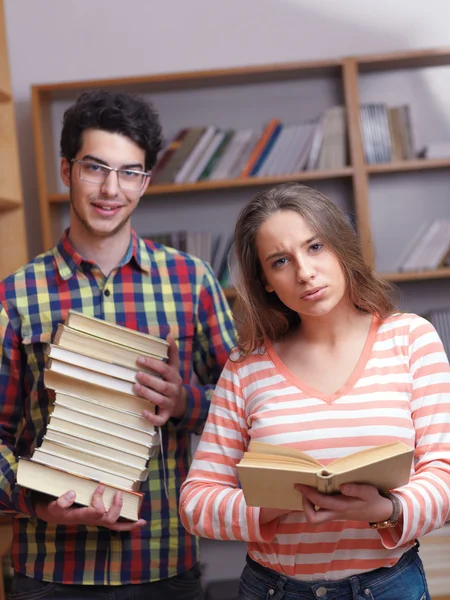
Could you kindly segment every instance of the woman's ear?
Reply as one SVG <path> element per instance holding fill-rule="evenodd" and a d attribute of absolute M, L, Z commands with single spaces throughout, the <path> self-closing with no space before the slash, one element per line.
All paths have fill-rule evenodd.
<path fill-rule="evenodd" d="M 272 293 L 274 291 L 272 287 L 268 284 L 265 284 L 264 287 L 267 292 Z"/>

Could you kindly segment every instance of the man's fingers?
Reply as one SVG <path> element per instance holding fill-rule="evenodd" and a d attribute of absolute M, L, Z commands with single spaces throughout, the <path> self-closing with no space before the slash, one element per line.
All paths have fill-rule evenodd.
<path fill-rule="evenodd" d="M 123 496 L 121 492 L 116 492 L 114 495 L 113 500 L 110 507 L 104 515 L 107 522 L 112 524 L 116 522 L 119 518 L 123 503 Z"/>
<path fill-rule="evenodd" d="M 72 489 L 61 496 L 55 501 L 49 504 L 53 504 L 57 509 L 61 509 L 61 511 L 65 511 L 72 506 L 76 498 L 76 494 Z"/>
<path fill-rule="evenodd" d="M 109 527 L 112 531 L 130 531 L 142 528 L 147 522 L 141 518 L 138 522 L 119 521 L 114 524 Z"/>
<path fill-rule="evenodd" d="M 169 342 L 168 357 L 167 364 L 172 365 L 179 374 L 180 368 L 180 364 L 179 353 L 178 348 L 175 342 L 175 340 L 172 334 L 167 335 L 167 341 Z"/>

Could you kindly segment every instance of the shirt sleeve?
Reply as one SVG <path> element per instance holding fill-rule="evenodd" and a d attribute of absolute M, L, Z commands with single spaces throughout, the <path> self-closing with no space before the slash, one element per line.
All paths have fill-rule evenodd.
<path fill-rule="evenodd" d="M 20 341 L 12 327 L 5 305 L 0 305 L 0 337 L 2 344 L 2 348 L 0 372 L 0 506 L 0 512 L 22 516 L 29 516 L 33 514 L 30 490 L 21 489 L 16 483 L 17 461 L 15 452 L 16 440 L 23 420 L 23 403 L 24 385 L 23 362 L 20 349 Z"/>
<path fill-rule="evenodd" d="M 402 522 L 395 528 L 378 530 L 386 548 L 395 548 L 437 529 L 450 519 L 450 366 L 441 341 L 434 327 L 427 321 L 419 316 L 411 321 L 409 336 L 409 353 L 412 382 L 411 412 L 416 434 L 414 464 L 414 472 L 408 484 L 392 491 L 401 503 L 403 511 Z"/>
<path fill-rule="evenodd" d="M 234 363 L 229 359 L 216 387 L 204 431 L 187 478 L 181 489 L 180 506 L 180 514 L 183 525 L 190 533 L 204 537 L 222 540 L 240 540 L 250 542 L 271 542 L 275 535 L 278 521 L 259 526 L 260 508 L 247 506 L 239 484 L 236 466 L 248 445 L 248 433 L 243 396 L 237 370 L 242 363 Z"/>
<path fill-rule="evenodd" d="M 198 385 L 184 384 L 187 391 L 187 408 L 183 419 L 176 422 L 177 429 L 184 428 L 196 434 L 201 433 L 207 417 L 213 392 L 221 372 L 236 341 L 234 323 L 230 308 L 220 285 L 208 264 L 204 263 L 205 268 L 199 298 L 193 355 L 194 371 L 199 382 Z"/>

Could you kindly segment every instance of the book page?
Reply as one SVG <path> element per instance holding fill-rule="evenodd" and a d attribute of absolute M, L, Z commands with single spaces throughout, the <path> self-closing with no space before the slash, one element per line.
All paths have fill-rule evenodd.
<path fill-rule="evenodd" d="M 300 475 L 304 473 L 317 473 L 317 466 L 310 463 L 297 460 L 283 460 L 285 458 L 274 455 L 266 455 L 250 452 L 252 453 L 245 454 L 238 464 L 251 467 L 266 467 L 272 469 L 277 469 L 283 471 L 292 471 L 297 473 Z"/>
<path fill-rule="evenodd" d="M 336 474 L 344 472 L 366 465 L 369 465 L 383 461 L 393 456 L 404 454 L 411 455 L 411 461 L 414 450 L 402 442 L 398 441 L 393 443 L 382 445 L 356 452 L 342 458 L 333 461 L 327 465 L 326 469 Z"/>
<path fill-rule="evenodd" d="M 314 465 L 314 466 L 322 469 L 323 465 L 308 454 L 293 448 L 278 445 L 274 445 L 256 441 L 251 441 L 249 449 L 249 453 L 253 454 L 253 452 L 260 454 L 276 456 L 280 459 L 287 460 L 291 459 Z"/>

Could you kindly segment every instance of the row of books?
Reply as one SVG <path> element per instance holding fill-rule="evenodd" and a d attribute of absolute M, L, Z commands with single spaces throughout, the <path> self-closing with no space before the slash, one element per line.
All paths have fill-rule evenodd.
<path fill-rule="evenodd" d="M 71 488 L 76 492 L 76 503 L 89 506 L 94 491 L 101 482 L 105 487 L 103 499 L 106 510 L 110 507 L 116 490 L 123 493 L 122 517 L 132 520 L 138 520 L 143 495 L 138 491 L 148 475 L 148 463 L 158 445 L 158 436 L 153 425 L 141 415 L 143 410 L 155 411 L 153 405 L 132 392 L 138 370 L 137 361 L 138 356 L 149 356 L 164 361 L 168 354 L 168 343 L 161 339 L 70 310 L 66 322 L 59 324 L 52 344 L 48 344 L 44 385 L 54 392 L 54 402 L 45 433 L 41 443 L 30 457 L 19 457 L 17 480 L 20 486 L 58 497 Z"/>
<path fill-rule="evenodd" d="M 228 287 L 229 283 L 229 276 L 227 262 L 229 252 L 233 242 L 233 235 L 219 234 L 215 235 L 210 231 L 197 231 L 177 230 L 164 232 L 145 234 L 143 237 L 187 253 L 202 259 L 210 264 L 216 276 L 222 287 Z"/>
<path fill-rule="evenodd" d="M 206 180 L 215 181 L 243 177 L 287 175 L 305 170 L 341 168 L 347 164 L 347 141 L 345 111 L 343 106 L 334 106 L 326 110 L 317 120 L 296 124 L 286 124 L 275 118 L 271 120 L 259 132 L 251 129 L 235 130 L 231 129 L 225 130 L 215 126 L 183 128 L 162 153 L 155 167 L 152 178 L 153 184 L 184 183 L 193 183 Z"/>
<path fill-rule="evenodd" d="M 395 161 L 412 159 L 416 157 L 416 152 L 414 144 L 410 110 L 409 104 L 395 107 L 389 107 L 383 103 L 368 103 L 360 105 L 360 120 L 365 160 L 367 164 L 384 163 Z"/>
<path fill-rule="evenodd" d="M 450 266 L 450 219 L 446 218 L 437 218 L 433 220 L 426 220 L 412 237 L 395 263 L 394 270 L 404 272 L 431 270 L 443 267 Z"/>
<path fill-rule="evenodd" d="M 432 323 L 441 339 L 446 353 L 450 360 L 450 307 L 448 308 L 444 308 L 434 309 L 429 312 L 425 317 Z"/>

